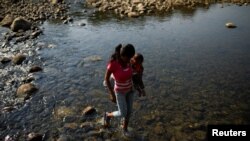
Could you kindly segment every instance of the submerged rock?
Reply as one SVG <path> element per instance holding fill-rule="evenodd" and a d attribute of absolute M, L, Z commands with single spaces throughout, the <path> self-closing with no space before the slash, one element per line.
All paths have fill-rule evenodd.
<path fill-rule="evenodd" d="M 86 107 L 83 111 L 82 114 L 83 115 L 90 115 L 96 112 L 96 109 L 91 106 Z"/>
<path fill-rule="evenodd" d="M 41 134 L 36 133 L 32 132 L 33 133 L 29 133 L 27 137 L 27 141 L 42 141 L 43 137 L 43 135 Z"/>
<path fill-rule="evenodd" d="M 4 141 L 14 141 L 15 139 L 9 135 L 7 135 L 4 139 Z"/>
<path fill-rule="evenodd" d="M 29 71 L 31 73 L 35 72 L 42 71 L 42 68 L 38 66 L 32 66 Z"/>
<path fill-rule="evenodd" d="M 60 137 L 56 140 L 59 141 L 68 141 L 69 139 L 69 137 L 65 135 L 60 135 Z"/>
<path fill-rule="evenodd" d="M 37 37 L 42 33 L 43 33 L 42 30 L 38 30 L 33 32 L 32 32 L 30 36 L 31 39 L 33 39 Z"/>
<path fill-rule="evenodd" d="M 36 91 L 38 90 L 38 87 L 37 89 L 35 85 L 31 83 L 26 83 L 28 84 L 24 84 L 20 86 L 17 90 L 17 95 L 19 96 L 26 95 L 30 95 Z"/>
<path fill-rule="evenodd" d="M 62 107 L 57 107 L 54 111 L 53 113 L 56 119 L 57 118 L 63 118 L 67 116 L 70 116 L 75 114 L 73 110 L 71 108 L 64 106 L 60 106 Z"/>
<path fill-rule="evenodd" d="M 102 60 L 101 56 L 95 55 L 91 56 L 89 56 L 85 58 L 84 59 L 85 63 L 86 62 L 92 61 L 90 62 L 101 61 Z"/>
<path fill-rule="evenodd" d="M 236 28 L 237 27 L 234 23 L 230 22 L 229 22 L 225 24 L 226 27 L 231 28 Z"/>

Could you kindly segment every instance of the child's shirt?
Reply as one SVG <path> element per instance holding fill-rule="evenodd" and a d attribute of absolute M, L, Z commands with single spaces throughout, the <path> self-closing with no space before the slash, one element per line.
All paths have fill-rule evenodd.
<path fill-rule="evenodd" d="M 132 65 L 133 71 L 133 73 L 140 74 L 144 73 L 143 72 L 143 66 L 140 64 L 134 64 Z"/>
<path fill-rule="evenodd" d="M 135 63 L 134 59 L 133 61 L 132 59 L 131 62 L 130 62 L 133 70 L 133 74 L 142 74 L 144 69 L 142 65 L 142 64 Z"/>
<path fill-rule="evenodd" d="M 135 88 L 138 89 L 138 88 L 140 89 L 144 89 L 144 84 L 142 80 L 142 76 L 144 68 L 143 68 L 142 64 L 137 64 L 133 62 L 131 62 L 132 67 L 133 71 L 133 83 Z"/>

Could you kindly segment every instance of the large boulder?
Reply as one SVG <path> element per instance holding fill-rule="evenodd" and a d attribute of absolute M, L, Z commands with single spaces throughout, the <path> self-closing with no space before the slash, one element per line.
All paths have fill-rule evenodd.
<path fill-rule="evenodd" d="M 19 30 L 21 30 L 25 31 L 30 29 L 32 25 L 31 23 L 22 17 L 19 17 L 15 19 L 11 25 L 11 30 L 15 32 Z"/>
<path fill-rule="evenodd" d="M 6 27 L 10 27 L 10 26 L 12 23 L 14 19 L 14 17 L 12 15 L 8 14 L 2 19 L 2 22 L 1 20 L 0 25 Z"/>

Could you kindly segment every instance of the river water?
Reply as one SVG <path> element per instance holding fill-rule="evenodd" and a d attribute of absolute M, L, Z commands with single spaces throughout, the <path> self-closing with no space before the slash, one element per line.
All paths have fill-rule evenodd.
<path fill-rule="evenodd" d="M 146 88 L 147 96 L 142 98 L 135 95 L 134 100 L 134 113 L 132 117 L 130 127 L 137 135 L 136 140 L 204 140 L 206 133 L 206 124 L 250 124 L 250 39 L 250 20 L 249 16 L 250 10 L 249 6 L 226 5 L 222 9 L 220 4 L 214 4 L 208 8 L 199 8 L 192 11 L 188 10 L 178 11 L 165 15 L 140 17 L 135 19 L 120 19 L 103 15 L 86 16 L 84 9 L 78 7 L 72 13 L 74 23 L 64 24 L 50 21 L 43 24 L 44 36 L 40 37 L 39 42 L 46 42 L 55 48 L 40 49 L 39 53 L 42 57 L 44 71 L 36 74 L 37 78 L 35 82 L 39 87 L 39 91 L 33 95 L 32 99 L 20 109 L 3 116 L 6 129 L 1 131 L 3 134 L 27 133 L 32 131 L 49 134 L 49 136 L 56 136 L 56 134 L 70 134 L 59 130 L 64 127 L 65 118 L 59 116 L 65 115 L 73 117 L 81 117 L 81 111 L 87 106 L 92 106 L 96 108 L 98 113 L 96 119 L 101 118 L 101 114 L 105 111 L 111 111 L 116 109 L 115 105 L 110 102 L 102 83 L 107 62 L 116 45 L 120 43 L 125 44 L 130 43 L 134 45 L 137 51 L 143 54 L 145 59 L 144 66 L 145 70 L 143 78 Z M 225 28 L 225 22 L 233 21 L 238 27 L 234 29 Z M 74 141 L 81 135 L 81 131 L 70 133 Z M 58 114 L 59 109 L 63 107 L 64 114 Z M 78 26 L 84 22 L 87 26 Z"/>

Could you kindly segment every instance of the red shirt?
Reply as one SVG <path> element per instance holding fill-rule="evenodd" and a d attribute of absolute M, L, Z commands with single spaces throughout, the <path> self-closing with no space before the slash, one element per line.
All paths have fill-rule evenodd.
<path fill-rule="evenodd" d="M 107 67 L 108 70 L 111 71 L 114 77 L 115 83 L 114 89 L 116 92 L 120 92 L 125 93 L 131 90 L 132 88 L 132 69 L 130 65 L 126 65 L 128 66 L 126 67 L 124 69 L 118 61 L 110 61 Z"/>
<path fill-rule="evenodd" d="M 140 64 L 132 64 L 132 66 L 134 74 L 142 74 L 143 72 L 143 66 Z"/>

